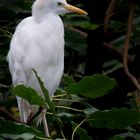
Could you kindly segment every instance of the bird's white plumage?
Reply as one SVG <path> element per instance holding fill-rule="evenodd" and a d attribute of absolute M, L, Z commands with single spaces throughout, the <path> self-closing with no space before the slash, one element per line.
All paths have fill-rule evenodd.
<path fill-rule="evenodd" d="M 15 33 L 14 33 L 11 41 L 10 48 L 8 55 L 9 67 L 11 73 L 12 79 L 14 85 L 20 84 L 24 84 L 25 86 L 29 86 L 36 90 L 41 95 L 41 90 L 36 77 L 32 69 L 36 70 L 37 74 L 41 78 L 49 92 L 50 96 L 52 96 L 59 85 L 63 73 L 64 65 L 64 29 L 62 21 L 58 14 L 65 13 L 71 11 L 86 14 L 86 12 L 78 8 L 74 7 L 70 5 L 64 0 L 36 0 L 33 5 L 32 10 L 32 16 L 26 18 L 20 22 L 16 29 Z M 23 99 L 17 96 L 18 103 L 21 119 L 24 122 L 26 122 L 30 114 L 33 110 L 31 105 Z M 45 116 L 42 117 L 45 118 Z M 48 132 L 47 133 L 48 136 Z"/>
<path fill-rule="evenodd" d="M 44 14 L 43 18 L 39 17 L 39 21 L 33 16 L 26 18 L 20 22 L 16 29 L 16 30 L 11 41 L 10 48 L 8 55 L 9 66 L 12 77 L 12 80 L 14 85 L 21 84 L 32 87 L 40 93 L 40 88 L 38 82 L 32 69 L 35 69 L 40 77 L 44 83 L 49 92 L 50 95 L 53 95 L 60 82 L 61 77 L 63 73 L 64 63 L 64 31 L 62 22 L 59 16 L 54 13 L 46 14 L 44 12 Z M 26 107 L 19 105 L 21 114 L 22 121 L 26 122 L 31 110 L 27 111 L 26 110 L 26 115 L 23 113 Z M 18 104 L 21 104 L 21 100 L 19 97 L 18 99 L 20 103 Z"/>
<path fill-rule="evenodd" d="M 54 95 L 53 94 L 58 86 L 60 81 L 60 79 L 63 73 L 64 61 L 64 39 L 63 25 L 61 20 L 58 16 L 52 15 L 53 16 L 49 16 L 45 18 L 48 19 L 44 21 L 39 23 L 39 24 L 34 21 L 36 20 L 32 17 L 29 17 L 23 20 L 18 26 L 15 33 L 14 34 L 11 42 L 9 54 L 8 55 L 10 72 L 11 72 L 14 85 L 21 83 L 27 86 L 29 86 L 33 88 L 39 92 L 40 94 L 40 88 L 38 82 L 32 69 L 36 70 L 39 76 L 43 81 L 45 85 L 48 90 L 50 95 Z M 26 121 L 27 117 L 23 120 Z M 47 32 L 49 28 L 50 32 Z M 56 28 L 53 27 L 58 27 Z"/>
<path fill-rule="evenodd" d="M 39 91 L 37 81 L 32 70 L 33 67 L 36 70 L 38 74 L 44 82 L 51 95 L 53 94 L 59 82 L 63 72 L 64 50 L 64 40 L 63 38 L 64 34 L 63 29 L 63 25 L 61 20 L 58 16 L 50 17 L 48 15 L 47 19 L 49 19 L 50 20 L 46 21 L 39 23 L 39 24 L 35 22 L 33 17 L 29 17 L 23 20 L 18 26 L 15 33 L 14 34 L 11 43 L 10 50 L 8 56 L 10 66 L 10 70 L 12 75 L 13 83 L 17 84 L 21 82 L 26 85 L 30 86 Z M 57 28 L 54 28 L 54 23 Z M 50 32 L 48 34 L 48 30 L 49 28 Z M 50 84 L 53 83 L 53 85 Z M 56 20 L 57 22 L 54 21 Z"/>

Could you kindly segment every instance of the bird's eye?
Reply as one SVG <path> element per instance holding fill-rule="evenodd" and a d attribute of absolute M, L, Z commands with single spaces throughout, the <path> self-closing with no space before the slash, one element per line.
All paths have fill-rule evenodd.
<path fill-rule="evenodd" d="M 63 4 L 60 2 L 57 3 L 58 6 L 62 6 Z"/>

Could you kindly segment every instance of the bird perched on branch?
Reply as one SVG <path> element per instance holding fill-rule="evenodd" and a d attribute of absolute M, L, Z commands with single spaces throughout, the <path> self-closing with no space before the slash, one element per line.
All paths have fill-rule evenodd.
<path fill-rule="evenodd" d="M 8 55 L 8 59 L 10 72 L 12 77 L 12 81 L 15 86 L 19 84 L 23 84 L 23 85 L 31 87 L 37 91 L 41 95 L 41 90 L 36 77 L 32 69 L 34 69 L 42 80 L 45 86 L 48 90 L 51 97 L 56 90 L 59 85 L 63 73 L 64 63 L 64 29 L 62 21 L 58 14 L 64 14 L 70 12 L 75 12 L 81 14 L 88 14 L 84 11 L 76 7 L 70 5 L 64 0 L 36 0 L 32 7 L 32 16 L 26 18 L 21 21 L 17 27 L 15 33 L 14 33 L 11 41 L 10 48 Z M 21 120 L 26 123 L 30 114 L 33 112 L 33 107 L 26 101 L 23 98 L 17 97 L 18 104 Z M 43 123 L 45 127 L 45 131 L 47 136 L 49 136 L 45 114 L 44 112 L 43 115 L 41 115 Z"/>

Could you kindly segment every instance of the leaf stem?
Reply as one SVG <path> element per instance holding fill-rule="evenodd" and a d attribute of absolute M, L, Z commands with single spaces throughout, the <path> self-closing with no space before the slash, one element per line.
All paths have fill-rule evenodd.
<path fill-rule="evenodd" d="M 123 61 L 124 69 L 125 73 L 130 79 L 138 90 L 140 91 L 140 85 L 138 81 L 130 72 L 128 68 L 128 62 L 127 64 L 128 60 L 128 53 L 129 45 L 131 37 L 132 29 L 132 22 L 134 13 L 135 5 L 136 5 L 134 0 L 131 0 L 130 7 L 129 15 L 128 20 L 128 24 L 126 38 L 124 48 Z"/>
<path fill-rule="evenodd" d="M 54 98 L 63 97 L 67 95 L 67 93 L 64 93 L 64 94 L 52 96 L 52 98 Z"/>
<path fill-rule="evenodd" d="M 72 102 L 80 102 L 76 100 L 64 99 L 53 99 L 53 101 L 59 101 Z"/>
<path fill-rule="evenodd" d="M 85 122 L 86 118 L 80 122 L 81 123 L 77 125 L 74 130 L 72 134 L 72 136 L 71 140 L 74 140 L 74 136 L 77 129 Z"/>
<path fill-rule="evenodd" d="M 67 109 L 79 112 L 83 112 L 83 110 L 81 110 L 69 107 L 65 106 L 56 106 L 56 108 L 60 108 Z"/>

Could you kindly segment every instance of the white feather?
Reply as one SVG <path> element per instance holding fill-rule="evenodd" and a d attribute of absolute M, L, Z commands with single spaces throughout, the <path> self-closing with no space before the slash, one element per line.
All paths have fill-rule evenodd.
<path fill-rule="evenodd" d="M 53 95 L 56 89 L 59 85 L 61 77 L 63 73 L 64 63 L 64 34 L 63 25 L 61 20 L 60 17 L 54 14 L 48 14 L 43 18 L 41 22 L 37 23 L 34 17 L 29 17 L 25 19 L 18 25 L 11 41 L 10 48 L 8 55 L 9 67 L 14 85 L 21 84 L 32 87 L 40 93 L 40 88 L 38 82 L 32 69 L 35 69 L 40 78 L 42 79 L 51 96 Z M 26 119 L 22 121 L 27 121 L 28 115 L 31 113 L 27 111 L 26 112 L 24 111 L 26 107 L 22 106 L 19 107 L 21 114 L 21 118 L 26 118 Z M 22 100 L 18 98 L 19 102 Z M 26 115 L 26 117 L 22 117 Z"/>
<path fill-rule="evenodd" d="M 32 16 L 24 19 L 19 24 L 16 29 L 15 33 L 14 33 L 11 41 L 10 48 L 7 58 L 9 62 L 9 67 L 11 74 L 13 83 L 16 87 L 17 84 L 23 84 L 26 86 L 32 87 L 34 89 L 41 95 L 41 90 L 36 77 L 32 69 L 36 70 L 37 74 L 41 78 L 49 92 L 50 96 L 52 96 L 56 90 L 59 85 L 63 73 L 64 65 L 64 29 L 62 21 L 58 14 L 66 13 L 70 11 L 79 13 L 86 14 L 86 12 L 78 8 L 74 7 L 70 5 L 64 0 L 36 0 L 33 5 L 32 10 Z M 30 114 L 34 109 L 28 102 L 21 98 L 17 96 L 18 105 L 20 113 L 21 120 L 26 123 Z M 47 125 L 45 118 L 45 114 L 44 110 L 41 115 L 43 117 L 39 120 L 43 120 L 45 131 L 47 136 L 49 136 L 48 132 Z"/>

